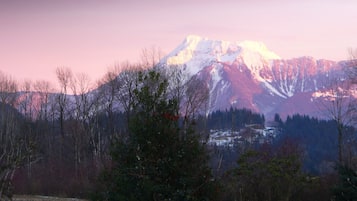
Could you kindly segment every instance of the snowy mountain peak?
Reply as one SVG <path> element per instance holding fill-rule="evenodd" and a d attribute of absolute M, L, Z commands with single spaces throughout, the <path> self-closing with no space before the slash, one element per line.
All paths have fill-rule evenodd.
<path fill-rule="evenodd" d="M 220 62 L 231 64 L 236 61 L 240 61 L 246 64 L 250 68 L 260 67 L 268 63 L 272 60 L 281 59 L 278 55 L 271 51 L 261 42 L 250 41 L 234 42 L 219 40 L 210 40 L 210 39 L 195 35 L 188 35 L 185 39 L 177 48 L 164 58 L 162 62 L 169 65 L 186 65 L 190 74 L 195 74 L 203 68 Z"/>
<path fill-rule="evenodd" d="M 210 91 L 209 104 L 209 111 L 214 111 L 220 109 L 226 109 L 231 107 L 248 108 L 263 113 L 268 116 L 272 116 L 276 113 L 285 114 L 303 113 L 312 114 L 316 111 L 316 103 L 313 101 L 318 98 L 317 94 L 322 90 L 328 89 L 328 80 L 332 80 L 336 78 L 344 76 L 340 63 L 327 60 L 316 60 L 311 57 L 299 57 L 291 59 L 282 59 L 276 54 L 268 49 L 262 42 L 250 41 L 235 42 L 219 40 L 213 40 L 195 35 L 188 35 L 178 47 L 160 61 L 165 66 L 176 66 L 185 72 L 188 78 L 191 76 L 196 75 L 203 79 Z"/>
<path fill-rule="evenodd" d="M 185 43 L 189 44 L 190 43 L 194 43 L 195 41 L 199 41 L 205 38 L 202 37 L 197 35 L 189 35 L 185 38 L 184 42 L 185 40 Z"/>

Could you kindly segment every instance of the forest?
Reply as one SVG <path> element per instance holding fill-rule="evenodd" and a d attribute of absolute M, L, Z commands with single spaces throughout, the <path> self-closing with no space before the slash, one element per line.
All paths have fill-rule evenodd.
<path fill-rule="evenodd" d="M 237 143 L 233 147 L 211 146 L 207 144 L 207 136 L 211 129 L 238 130 L 249 124 L 256 124 L 264 127 L 267 123 L 264 116 L 245 109 L 230 108 L 224 111 L 216 111 L 206 115 L 209 92 L 204 83 L 196 77 L 188 78 L 179 71 L 163 69 L 157 67 L 148 69 L 137 66 L 122 66 L 110 70 L 101 80 L 93 86 L 86 74 L 73 74 L 69 68 L 56 68 L 59 89 L 55 89 L 49 82 L 42 81 L 18 83 L 10 76 L 0 72 L 0 199 L 10 199 L 15 194 L 49 195 L 84 198 L 94 200 L 272 200 L 357 200 L 356 149 L 356 133 L 353 127 L 337 119 L 321 120 L 311 117 L 297 114 L 282 120 L 277 113 L 272 123 L 278 132 L 277 137 L 270 143 Z"/>

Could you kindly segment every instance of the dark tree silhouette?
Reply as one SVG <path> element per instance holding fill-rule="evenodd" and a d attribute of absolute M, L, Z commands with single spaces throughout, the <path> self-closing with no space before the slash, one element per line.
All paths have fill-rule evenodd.
<path fill-rule="evenodd" d="M 113 161 L 113 165 L 111 169 L 106 171 L 102 178 L 104 190 L 98 193 L 96 199 L 113 200 L 204 200 L 212 198 L 213 188 L 213 184 L 210 170 L 207 165 L 207 156 L 203 145 L 201 144 L 197 135 L 191 127 L 184 130 L 179 127 L 178 120 L 179 109 L 177 100 L 170 98 L 166 92 L 168 84 L 167 80 L 155 71 L 139 72 L 138 79 L 139 83 L 134 91 L 134 103 L 132 115 L 129 126 L 130 130 L 129 137 L 125 139 L 119 139 L 114 145 L 112 153 Z"/>

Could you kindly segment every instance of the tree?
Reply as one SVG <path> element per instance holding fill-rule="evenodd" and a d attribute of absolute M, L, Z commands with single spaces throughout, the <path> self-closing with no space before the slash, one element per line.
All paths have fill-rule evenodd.
<path fill-rule="evenodd" d="M 34 94 L 32 92 L 32 83 L 30 80 L 26 80 L 22 83 L 21 90 L 21 96 L 20 96 L 18 101 L 19 103 L 18 109 L 26 118 L 30 119 L 34 118 L 34 110 L 33 105 L 34 107 L 33 100 L 33 96 Z"/>
<path fill-rule="evenodd" d="M 38 96 L 38 104 L 36 108 L 37 108 L 37 119 L 44 120 L 48 120 L 48 114 L 50 106 L 50 98 L 51 94 L 54 90 L 54 89 L 50 82 L 42 80 L 43 81 L 36 81 L 34 85 L 35 92 Z"/>
<path fill-rule="evenodd" d="M 90 118 L 92 111 L 92 107 L 94 106 L 94 102 L 91 100 L 91 96 L 90 91 L 92 90 L 91 85 L 90 79 L 87 74 L 81 73 L 73 77 L 70 86 L 72 90 L 74 98 L 74 112 L 70 115 L 71 117 L 70 125 L 68 127 L 69 132 L 72 138 L 72 143 L 74 158 L 74 162 L 76 175 L 78 178 L 80 166 L 85 157 L 86 150 L 88 150 L 88 142 L 90 138 L 89 134 L 91 130 Z"/>
<path fill-rule="evenodd" d="M 347 60 L 346 70 L 348 77 L 352 82 L 354 85 L 357 84 L 357 47 L 356 49 L 350 48 L 349 51 L 349 55 L 350 57 L 348 62 Z"/>
<path fill-rule="evenodd" d="M 116 98 L 121 108 L 126 116 L 127 123 L 129 123 L 131 112 L 133 108 L 134 100 L 134 90 L 137 85 L 138 79 L 138 72 L 144 69 L 139 65 L 133 65 L 128 63 L 124 63 L 121 65 L 116 67 L 120 69 L 120 72 L 116 79 L 118 83 L 117 88 Z"/>
<path fill-rule="evenodd" d="M 305 176 L 301 171 L 301 155 L 297 145 L 290 141 L 286 140 L 276 149 L 270 145 L 264 145 L 256 150 L 252 149 L 247 151 L 240 156 L 237 162 L 238 167 L 234 169 L 230 175 L 235 179 L 235 188 L 231 199 L 240 200 L 267 200 L 265 201 L 274 200 L 283 200 L 287 201 L 292 199 L 297 193 L 303 185 Z"/>
<path fill-rule="evenodd" d="M 140 65 L 141 65 L 143 69 L 148 69 L 152 67 L 156 67 L 159 63 L 160 60 L 163 56 L 164 55 L 162 51 L 158 48 L 154 46 L 152 46 L 152 47 L 148 49 L 146 48 L 142 49 L 140 59 L 141 57 Z"/>
<path fill-rule="evenodd" d="M 177 100 L 168 96 L 167 90 L 168 84 L 167 80 L 155 71 L 151 70 L 138 73 L 138 83 L 134 91 L 134 100 L 132 115 L 129 122 L 129 134 L 128 138 L 120 139 L 114 144 L 112 152 L 113 167 L 104 173 L 103 180 L 105 192 L 99 192 L 97 199 L 112 200 L 209 200 L 212 193 L 212 187 L 211 174 L 210 170 L 207 166 L 207 156 L 204 147 L 200 142 L 197 135 L 191 127 L 183 130 L 179 126 L 178 122 L 179 118 L 179 109 Z"/>
<path fill-rule="evenodd" d="M 60 85 L 60 91 L 58 94 L 57 98 L 59 110 L 60 131 L 63 139 L 65 134 L 64 128 L 65 114 L 67 108 L 68 100 L 67 95 L 68 97 L 68 89 L 72 81 L 72 77 L 73 77 L 72 71 L 68 68 L 62 67 L 60 67 L 56 69 L 56 73 L 58 81 Z"/>
<path fill-rule="evenodd" d="M 350 201 L 357 200 L 357 172 L 347 166 L 343 165 L 339 165 L 338 168 L 339 175 L 340 177 L 340 181 L 338 185 L 336 185 L 334 189 L 333 189 L 336 201 Z"/>
<path fill-rule="evenodd" d="M 12 195 L 12 181 L 16 169 L 23 165 L 26 158 L 31 158 L 31 153 L 32 147 L 30 144 L 30 139 L 26 139 L 25 134 L 30 131 L 24 129 L 24 118 L 15 108 L 16 102 L 18 95 L 18 84 L 12 77 L 0 72 L 0 199 L 11 199 Z"/>
<path fill-rule="evenodd" d="M 184 110 L 184 117 L 187 119 L 194 119 L 197 114 L 202 113 L 204 114 L 206 112 L 208 100 L 209 100 L 209 90 L 205 83 L 201 80 L 195 76 L 194 76 L 185 84 L 187 85 L 185 93 Z"/>
<path fill-rule="evenodd" d="M 340 80 L 333 80 L 329 91 L 327 91 L 328 96 L 326 96 L 324 100 L 320 104 L 323 108 L 329 118 L 336 122 L 337 131 L 338 147 L 338 163 L 343 164 L 347 162 L 347 160 L 344 155 L 343 151 L 344 147 L 344 143 L 347 138 L 346 134 L 347 134 L 346 130 L 349 126 L 353 125 L 353 122 L 356 116 L 355 99 L 351 93 L 350 88 L 352 83 L 348 80 L 346 81 Z"/>

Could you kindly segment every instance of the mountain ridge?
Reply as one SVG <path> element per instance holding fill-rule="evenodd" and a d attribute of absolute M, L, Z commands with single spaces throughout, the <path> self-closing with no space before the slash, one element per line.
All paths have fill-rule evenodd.
<path fill-rule="evenodd" d="M 196 75 L 206 82 L 210 92 L 209 105 L 209 112 L 227 109 L 231 107 L 252 109 L 253 111 L 262 113 L 270 118 L 276 113 L 282 113 L 282 116 L 291 115 L 295 113 L 303 112 L 308 115 L 315 116 L 320 116 L 316 108 L 316 101 L 319 97 L 313 96 L 312 93 L 328 88 L 331 84 L 331 80 L 344 79 L 343 63 L 324 59 L 315 59 L 309 56 L 305 56 L 288 59 L 283 59 L 275 53 L 271 51 L 261 42 L 247 41 L 239 42 L 235 42 L 212 40 L 198 36 L 190 35 L 170 53 L 159 62 L 165 66 L 176 66 L 191 76 Z"/>

